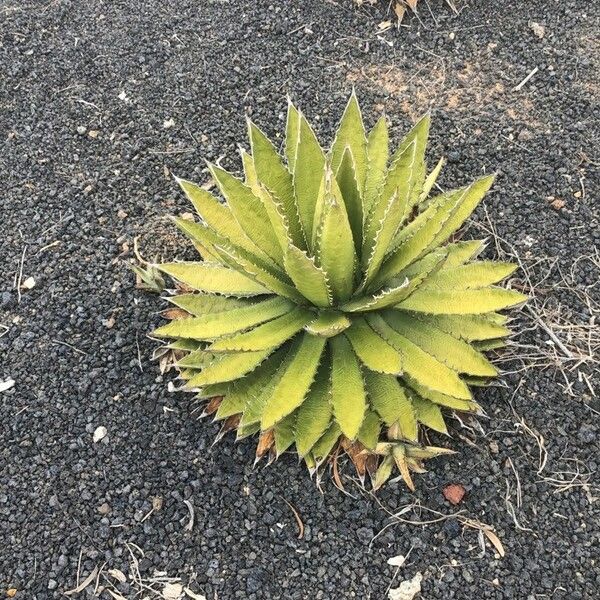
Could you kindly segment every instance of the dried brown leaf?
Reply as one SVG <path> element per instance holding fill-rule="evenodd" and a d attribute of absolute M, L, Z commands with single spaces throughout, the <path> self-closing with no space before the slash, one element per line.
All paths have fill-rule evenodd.
<path fill-rule="evenodd" d="M 204 409 L 203 414 L 205 416 L 213 414 L 217 411 L 219 407 L 223 400 L 223 396 L 215 396 L 209 400 Z"/>
<path fill-rule="evenodd" d="M 396 2 L 394 6 L 394 11 L 396 15 L 398 24 L 400 24 L 402 21 L 405 15 L 406 9 L 403 3 L 399 2 Z"/>
<path fill-rule="evenodd" d="M 264 454 L 270 450 L 274 443 L 274 429 L 269 430 L 261 433 L 258 443 L 256 451 L 256 460 L 260 459 Z"/>
<path fill-rule="evenodd" d="M 171 320 L 190 318 L 192 315 L 186 311 L 180 308 L 170 308 L 164 310 L 160 313 L 163 318 Z"/>
<path fill-rule="evenodd" d="M 500 540 L 496 534 L 492 530 L 488 529 L 484 529 L 483 532 L 495 548 L 502 559 L 505 555 L 505 551 L 503 546 Z"/>

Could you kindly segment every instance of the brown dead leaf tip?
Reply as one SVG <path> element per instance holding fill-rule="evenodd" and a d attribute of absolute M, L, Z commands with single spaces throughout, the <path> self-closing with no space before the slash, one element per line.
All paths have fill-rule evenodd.
<path fill-rule="evenodd" d="M 446 500 L 453 505 L 458 505 L 463 499 L 466 492 L 465 488 L 460 484 L 448 484 L 443 490 L 443 494 Z"/>

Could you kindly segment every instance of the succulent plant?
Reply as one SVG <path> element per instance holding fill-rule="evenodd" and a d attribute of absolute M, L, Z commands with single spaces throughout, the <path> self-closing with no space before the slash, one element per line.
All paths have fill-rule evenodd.
<path fill-rule="evenodd" d="M 178 180 L 202 220 L 175 219 L 175 223 L 191 240 L 203 260 L 158 265 L 159 269 L 179 282 L 166 316 L 173 320 L 155 331 L 154 336 L 174 340 L 166 347 L 177 355 L 177 366 L 187 388 L 208 402 L 203 412 L 224 421 L 222 432 L 236 430 L 239 439 L 259 432 L 257 455 L 275 458 L 292 446 L 313 473 L 339 452 L 347 452 L 362 479 L 369 473 L 376 489 L 390 477 L 395 466 L 412 490 L 411 471 L 422 472 L 424 459 L 451 451 L 422 444 L 421 426 L 446 434 L 443 409 L 472 413 L 480 410 L 468 385 L 481 385 L 498 373 L 481 351 L 500 346 L 509 333 L 505 317 L 496 312 L 525 301 L 525 295 L 496 285 L 514 271 L 514 264 L 474 259 L 484 246 L 481 240 L 457 241 L 455 235 L 490 187 L 494 178 L 488 175 L 463 188 L 430 196 L 443 161 L 427 174 L 424 156 L 430 123 L 429 114 L 418 121 L 390 156 L 387 121 L 383 116 L 367 134 L 357 99 L 352 93 L 329 152 L 324 152 L 304 115 L 289 102 L 284 157 L 255 124 L 248 122 L 251 153 L 242 151 L 244 181 L 211 163 L 208 168 L 224 202 L 193 182 Z"/>

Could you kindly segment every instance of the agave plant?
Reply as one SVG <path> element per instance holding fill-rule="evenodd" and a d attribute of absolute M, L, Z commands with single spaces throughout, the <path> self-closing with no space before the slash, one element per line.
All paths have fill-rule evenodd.
<path fill-rule="evenodd" d="M 430 123 L 429 114 L 418 121 L 391 156 L 385 116 L 367 134 L 354 92 L 345 110 L 330 151 L 324 152 L 304 115 L 289 103 L 284 158 L 255 124 L 248 122 L 251 153 L 242 151 L 244 181 L 211 163 L 208 168 L 224 202 L 190 181 L 177 180 L 201 217 L 201 222 L 175 218 L 176 225 L 190 238 L 203 260 L 160 264 L 159 269 L 180 282 L 167 315 L 172 321 L 156 330 L 153 335 L 174 340 L 167 346 L 178 356 L 177 367 L 188 388 L 209 401 L 204 412 L 224 421 L 222 432 L 236 430 L 238 439 L 260 432 L 257 455 L 274 458 L 293 446 L 312 473 L 338 452 L 347 452 L 362 478 L 369 473 L 376 489 L 389 478 L 395 465 L 412 490 L 411 471 L 422 472 L 424 459 L 451 451 L 422 444 L 421 425 L 446 434 L 443 409 L 476 413 L 479 409 L 469 388 L 498 374 L 481 351 L 501 346 L 509 331 L 500 310 L 525 301 L 523 294 L 495 285 L 513 272 L 513 264 L 472 259 L 483 249 L 483 241 L 456 241 L 455 234 L 491 186 L 494 177 L 486 176 L 463 188 L 430 196 L 443 162 L 427 174 L 424 155 Z"/>

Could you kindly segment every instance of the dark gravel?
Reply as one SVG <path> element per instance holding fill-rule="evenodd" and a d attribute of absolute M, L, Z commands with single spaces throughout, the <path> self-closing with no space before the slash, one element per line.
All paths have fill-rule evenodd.
<path fill-rule="evenodd" d="M 144 336 L 158 321 L 159 299 L 136 290 L 127 265 L 136 235 L 146 257 L 190 256 L 163 216 L 190 210 L 165 170 L 201 180 L 204 157 L 237 169 L 236 144 L 244 140 L 244 113 L 250 114 L 271 134 L 282 130 L 288 90 L 325 136 L 330 136 L 353 83 L 371 120 L 385 107 L 399 135 L 410 120 L 431 106 L 434 116 L 431 161 L 442 153 L 450 158 L 442 184 L 456 185 L 486 171 L 499 170 L 499 181 L 476 217 L 483 224 L 486 210 L 502 237 L 510 240 L 539 282 L 538 300 L 567 322 L 588 326 L 599 304 L 586 306 L 582 293 L 598 303 L 599 185 L 600 4 L 587 0 L 471 1 L 457 18 L 442 0 L 422 2 L 421 21 L 408 19 L 400 31 L 377 32 L 386 8 L 352 8 L 351 0 L 281 2 L 182 0 L 48 1 L 10 0 L 0 5 L 0 129 L 1 135 L 0 378 L 13 377 L 16 386 L 0 394 L 0 596 L 12 587 L 24 599 L 58 598 L 75 585 L 80 551 L 82 580 L 96 566 L 130 572 L 127 542 L 145 551 L 138 567 L 145 577 L 164 570 L 212 600 L 280 598 L 293 599 L 384 598 L 396 569 L 386 559 L 413 550 L 391 587 L 421 571 L 424 598 L 597 599 L 600 592 L 599 405 L 580 372 L 595 385 L 593 364 L 538 367 L 505 376 L 506 385 L 480 392 L 490 418 L 482 421 L 486 436 L 463 429 L 457 457 L 432 463 L 413 497 L 399 484 L 388 485 L 376 501 L 345 479 L 350 497 L 337 492 L 328 480 L 321 495 L 291 455 L 270 468 L 252 470 L 253 443 L 211 445 L 218 427 L 192 418 L 187 395 L 169 393 L 150 356 L 154 344 Z M 494 526 L 507 554 L 502 560 L 489 544 L 482 556 L 476 531 L 451 518 L 422 527 L 398 523 L 368 544 L 388 522 L 387 514 L 415 500 L 432 510 L 469 517 Z M 548 334 L 523 317 L 517 321 L 530 330 L 519 341 L 547 349 Z M 449 482 L 463 483 L 468 495 L 458 508 L 445 503 L 441 489 Z M 23 279 L 34 277 L 36 285 L 19 299 L 13 283 L 23 256 Z M 538 444 L 526 427 L 543 435 L 548 460 L 540 471 Z M 299 541 L 293 514 L 284 499 L 295 505 L 306 527 Z M 425 510 L 403 514 L 411 520 L 437 518 Z M 186 499 L 195 507 L 195 525 L 189 532 Z M 519 92 L 512 89 L 536 66 L 539 70 Z M 99 425 L 109 433 L 99 444 L 91 440 Z M 134 598 L 135 586 L 119 584 L 123 597 Z M 543 39 L 533 32 L 531 20 L 545 27 Z M 573 479 L 565 490 L 550 481 Z M 521 361 L 501 364 L 515 372 Z"/>

